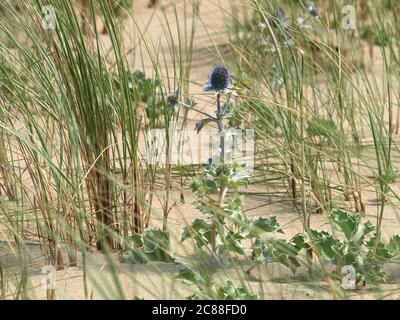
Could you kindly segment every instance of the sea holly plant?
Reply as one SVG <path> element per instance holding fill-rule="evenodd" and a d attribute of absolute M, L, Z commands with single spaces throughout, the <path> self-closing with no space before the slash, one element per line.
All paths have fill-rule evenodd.
<path fill-rule="evenodd" d="M 230 117 L 232 110 L 231 98 L 235 93 L 233 87 L 232 78 L 228 70 L 225 66 L 218 64 L 211 71 L 208 80 L 204 86 L 204 91 L 214 93 L 215 95 L 215 115 L 210 115 L 200 111 L 205 118 L 196 123 L 196 129 L 199 133 L 207 124 L 214 123 L 217 125 L 220 136 L 219 147 L 219 154 L 215 162 L 211 158 L 209 164 L 204 171 L 203 178 L 193 180 L 191 185 L 193 193 L 197 198 L 195 203 L 198 209 L 203 213 L 209 216 L 211 223 L 203 222 L 196 220 L 193 225 L 185 228 L 182 240 L 186 240 L 194 235 L 194 239 L 199 247 L 210 243 L 214 253 L 218 249 L 222 251 L 227 249 L 240 253 L 244 253 L 240 243 L 243 238 L 235 227 L 235 222 L 225 233 L 225 219 L 228 218 L 233 222 L 241 221 L 243 218 L 241 213 L 242 203 L 242 199 L 237 193 L 227 200 L 227 193 L 229 188 L 236 189 L 245 183 L 249 175 L 244 168 L 237 164 L 225 163 L 226 146 L 225 135 L 225 122 Z M 189 105 L 191 110 L 198 111 Z"/>
<path fill-rule="evenodd" d="M 192 225 L 186 227 L 183 233 L 182 240 L 193 238 L 199 248 L 210 244 L 214 251 L 234 251 L 240 254 L 245 254 L 240 242 L 246 238 L 242 234 L 242 226 L 245 222 L 245 218 L 242 213 L 243 201 L 242 197 L 235 193 L 227 198 L 226 193 L 228 189 L 235 190 L 240 186 L 244 184 L 246 178 L 244 170 L 237 164 L 218 166 L 210 165 L 205 169 L 203 177 L 193 179 L 191 185 L 192 191 L 196 199 L 194 203 L 199 210 L 210 218 L 211 224 L 205 221 L 200 219 L 195 220 Z M 230 226 L 224 225 L 227 221 L 231 222 Z M 220 193 L 223 189 L 224 194 Z"/>
<path fill-rule="evenodd" d="M 254 261 L 265 263 L 275 262 L 283 264 L 295 272 L 303 263 L 300 252 L 312 249 L 323 267 L 330 264 L 336 267 L 335 275 L 339 280 L 343 280 L 345 268 L 352 268 L 355 272 L 355 277 L 354 281 L 357 283 L 374 283 L 378 280 L 385 280 L 385 274 L 383 270 L 384 263 L 400 259 L 400 236 L 394 236 L 386 243 L 382 242 L 376 232 L 376 227 L 370 221 L 362 222 L 361 220 L 362 216 L 358 213 L 354 214 L 338 209 L 331 212 L 329 216 L 330 221 L 335 230 L 339 232 L 337 237 L 325 231 L 320 231 L 311 229 L 305 234 L 298 234 L 289 241 L 278 239 L 257 239 L 252 246 L 252 257 Z"/>
<path fill-rule="evenodd" d="M 239 254 L 246 254 L 242 245 L 243 240 L 256 237 L 263 232 L 270 232 L 281 231 L 275 218 L 260 218 L 254 221 L 248 220 L 243 213 L 243 199 L 238 192 L 238 188 L 246 184 L 250 175 L 247 169 L 232 161 L 225 161 L 226 153 L 234 147 L 230 146 L 226 137 L 229 132 L 229 120 L 235 111 L 231 102 L 233 96 L 240 92 L 242 84 L 247 84 L 251 83 L 248 79 L 244 82 L 245 76 L 239 72 L 240 77 L 234 83 L 228 69 L 224 66 L 219 64 L 212 69 L 203 91 L 215 93 L 215 115 L 210 115 L 198 110 L 193 107 L 193 103 L 184 105 L 188 111 L 197 111 L 205 117 L 196 124 L 196 129 L 199 133 L 205 126 L 213 123 L 217 125 L 220 136 L 218 155 L 212 159 L 205 168 L 201 177 L 193 179 L 191 186 L 192 192 L 196 199 L 195 204 L 198 209 L 209 218 L 209 222 L 201 219 L 196 220 L 184 229 L 182 240 L 193 239 L 198 247 L 211 247 L 214 253 L 222 253 L 233 252 Z"/>

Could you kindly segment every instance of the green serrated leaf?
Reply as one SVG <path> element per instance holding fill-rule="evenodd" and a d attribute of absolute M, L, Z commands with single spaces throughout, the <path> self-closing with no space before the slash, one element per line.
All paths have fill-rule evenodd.
<path fill-rule="evenodd" d="M 305 239 L 303 235 L 301 234 L 296 234 L 292 239 L 290 242 L 295 248 L 299 251 L 303 249 L 308 249 L 309 247 L 309 245 L 307 244 Z"/>
<path fill-rule="evenodd" d="M 148 262 L 149 261 L 145 254 L 139 250 L 135 249 L 133 249 L 128 252 L 130 253 L 125 254 L 121 257 L 121 261 L 124 263 L 137 264 L 143 264 Z"/>
<path fill-rule="evenodd" d="M 251 220 L 248 230 L 248 237 L 257 237 L 261 234 L 267 232 L 274 232 L 283 233 L 283 232 L 278 222 L 276 217 L 272 217 L 265 218 L 261 217 L 256 220 L 252 221 Z"/>
<path fill-rule="evenodd" d="M 134 247 L 139 248 L 143 247 L 143 242 L 141 236 L 137 234 L 133 235 L 130 238 L 133 243 Z"/>
<path fill-rule="evenodd" d="M 195 125 L 195 129 L 197 132 L 198 133 L 209 123 L 213 121 L 214 120 L 210 119 L 206 118 L 207 119 L 204 119 L 197 121 Z"/>
<path fill-rule="evenodd" d="M 181 279 L 187 282 L 198 285 L 201 280 L 201 277 L 196 273 L 192 270 L 186 267 L 184 269 L 180 270 L 178 275 L 177 278 Z"/>
<path fill-rule="evenodd" d="M 358 214 L 353 215 L 347 212 L 346 212 L 339 209 L 334 211 L 330 214 L 330 219 L 333 224 L 335 228 L 344 233 L 345 236 L 347 240 L 351 240 L 351 239 L 353 235 L 356 231 L 360 221 L 361 216 Z"/>
<path fill-rule="evenodd" d="M 398 259 L 399 257 L 400 259 L 400 237 L 399 235 L 395 235 L 391 237 L 387 246 L 387 248 L 392 256 Z"/>
<path fill-rule="evenodd" d="M 210 243 L 211 243 L 211 232 L 212 226 L 208 223 L 201 219 L 196 219 L 190 226 L 186 226 L 184 229 L 181 242 L 182 241 L 184 241 L 190 238 L 193 238 L 196 243 L 197 247 L 199 248 Z"/>
<path fill-rule="evenodd" d="M 327 258 L 331 260 L 336 258 L 336 253 L 334 247 L 338 245 L 338 240 L 336 240 L 328 233 L 323 231 L 321 232 L 314 230 L 310 230 L 309 233 L 310 239 L 312 243 L 312 247 L 320 254 L 322 254 Z"/>
<path fill-rule="evenodd" d="M 238 253 L 243 255 L 245 254 L 243 245 L 239 242 L 245 238 L 239 233 L 230 231 L 225 235 L 225 243 L 222 244 L 221 249 L 226 250 Z"/>

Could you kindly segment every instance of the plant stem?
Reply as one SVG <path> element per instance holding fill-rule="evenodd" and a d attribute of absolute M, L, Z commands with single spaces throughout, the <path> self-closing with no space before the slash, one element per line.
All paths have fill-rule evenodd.
<path fill-rule="evenodd" d="M 224 128 L 221 111 L 221 93 L 217 93 L 217 110 L 216 114 L 219 134 L 220 136 L 220 167 L 223 171 L 224 162 L 225 150 L 225 139 L 223 134 Z M 215 253 L 216 250 L 217 223 L 219 223 L 219 217 L 215 216 L 213 220 L 211 235 L 212 248 Z M 220 190 L 218 198 L 218 204 L 221 209 L 227 192 L 227 187 L 223 184 L 220 185 Z M 222 215 L 221 221 L 223 225 L 224 222 L 224 217 Z M 224 232 L 222 227 L 220 232 Z"/>

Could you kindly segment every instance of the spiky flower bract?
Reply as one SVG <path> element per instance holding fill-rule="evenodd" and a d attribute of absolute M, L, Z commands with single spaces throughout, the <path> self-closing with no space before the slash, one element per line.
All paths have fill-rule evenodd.
<path fill-rule="evenodd" d="M 307 10 L 312 17 L 318 17 L 319 15 L 317 10 L 313 5 L 309 5 L 307 9 Z"/>
<path fill-rule="evenodd" d="M 231 88 L 232 84 L 231 77 L 227 68 L 221 64 L 219 64 L 214 67 L 210 73 L 207 83 L 204 86 L 204 91 L 209 92 L 221 92 Z"/>
<path fill-rule="evenodd" d="M 178 106 L 179 100 L 180 90 L 179 88 L 174 92 L 170 93 L 167 97 L 167 106 L 169 109 L 173 109 L 177 104 Z"/>

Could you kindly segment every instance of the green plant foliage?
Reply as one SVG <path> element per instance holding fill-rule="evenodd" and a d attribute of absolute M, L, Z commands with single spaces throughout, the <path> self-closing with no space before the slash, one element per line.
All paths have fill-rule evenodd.
<path fill-rule="evenodd" d="M 389 251 L 393 258 L 398 259 L 400 259 L 400 237 L 399 235 L 395 235 L 391 237 L 387 246 L 388 251 Z"/>
<path fill-rule="evenodd" d="M 307 133 L 311 136 L 337 137 L 340 137 L 340 134 L 333 120 L 327 120 L 320 117 L 314 117 L 308 121 Z"/>
<path fill-rule="evenodd" d="M 218 167 L 211 165 L 205 168 L 202 179 L 198 178 L 193 178 L 191 185 L 192 191 L 196 198 L 194 203 L 199 211 L 205 214 L 216 224 L 219 231 L 217 248 L 219 252 L 224 252 L 229 251 L 244 254 L 244 250 L 240 242 L 245 239 L 242 226 L 247 222 L 242 212 L 243 204 L 243 197 L 236 193 L 231 194 L 223 203 L 210 196 L 221 192 L 221 187 L 230 188 L 234 190 L 246 183 L 248 176 L 247 172 L 240 166 L 235 164 Z M 186 226 L 183 233 L 182 241 L 193 238 L 198 248 L 211 244 L 211 234 L 212 224 L 206 222 L 200 219 L 196 219 L 191 226 Z M 231 225 L 229 232 L 224 232 L 225 218 Z"/>
<path fill-rule="evenodd" d="M 257 262 L 266 263 L 276 262 L 284 265 L 290 269 L 295 274 L 296 269 L 301 265 L 298 260 L 296 256 L 300 250 L 295 243 L 279 239 L 275 240 L 274 239 L 264 240 L 256 239 L 252 246 L 252 260 Z"/>
<path fill-rule="evenodd" d="M 114 77 L 113 80 L 114 85 L 117 90 L 123 90 L 123 82 L 127 86 L 132 97 L 134 101 L 140 102 L 144 105 L 146 114 L 151 124 L 155 125 L 155 121 L 160 119 L 163 114 L 164 106 L 164 100 L 160 96 L 159 91 L 160 83 L 157 79 L 153 79 L 147 78 L 144 72 L 140 70 L 137 70 L 132 73 L 127 71 L 125 76 L 126 78 L 122 83 L 121 77 Z"/>
<path fill-rule="evenodd" d="M 366 41 L 372 42 L 376 45 L 382 47 L 386 47 L 390 42 L 390 38 L 392 37 L 388 33 L 384 28 L 377 30 L 376 26 L 365 26 L 360 35 L 363 40 L 368 40 Z"/>
<path fill-rule="evenodd" d="M 140 70 L 137 70 L 133 73 L 128 75 L 128 81 L 129 87 L 132 93 L 143 102 L 148 103 L 153 99 L 158 83 L 158 81 L 147 78 L 144 72 Z"/>
<path fill-rule="evenodd" d="M 248 227 L 248 238 L 259 237 L 262 233 L 269 232 L 274 232 L 283 233 L 283 232 L 278 222 L 276 217 L 272 217 L 265 218 L 261 217 L 256 220 L 250 221 L 249 220 Z"/>
<path fill-rule="evenodd" d="M 125 10 L 132 8 L 132 0 L 115 0 L 111 2 L 112 4 L 112 8 L 115 14 L 119 15 L 120 14 Z"/>
<path fill-rule="evenodd" d="M 197 219 L 191 224 L 193 225 L 187 226 L 185 227 L 182 236 L 182 241 L 184 241 L 188 239 L 193 238 L 198 248 L 200 248 L 205 245 L 207 245 L 211 243 L 211 230 L 212 226 L 208 223 L 201 219 Z"/>
<path fill-rule="evenodd" d="M 209 277 L 202 276 L 200 272 L 198 272 L 186 267 L 179 272 L 178 278 L 185 282 L 186 284 L 195 286 L 197 288 L 197 292 L 185 298 L 188 300 L 214 299 L 223 300 L 257 300 L 257 295 L 252 292 L 245 284 L 241 284 L 240 286 L 236 286 L 232 281 L 228 280 L 225 286 L 219 286 L 214 283 Z"/>
<path fill-rule="evenodd" d="M 230 231 L 224 234 L 223 244 L 219 246 L 220 251 L 222 252 L 227 251 L 234 252 L 243 255 L 245 254 L 244 248 L 242 244 L 241 245 L 241 241 L 245 239 L 242 235 L 241 233 L 237 232 Z"/>
<path fill-rule="evenodd" d="M 243 285 L 236 288 L 232 281 L 228 280 L 227 285 L 218 289 L 218 295 L 219 299 L 224 300 L 255 300 L 257 299 L 257 295 L 251 292 L 247 287 Z"/>
<path fill-rule="evenodd" d="M 399 259 L 400 253 L 400 236 L 393 236 L 387 244 L 379 240 L 374 232 L 376 228 L 372 223 L 368 221 L 364 223 L 361 222 L 361 215 L 350 213 L 339 209 L 332 212 L 329 217 L 332 224 L 345 238 L 337 238 L 325 231 L 310 230 L 304 235 L 298 234 L 288 242 L 278 239 L 263 239 L 257 238 L 252 245 L 252 260 L 257 262 L 266 263 L 276 262 L 284 265 L 289 268 L 294 272 L 302 265 L 298 255 L 301 251 L 310 249 L 324 261 L 329 262 L 337 266 L 338 270 L 345 266 L 353 266 L 356 271 L 356 278 L 357 282 L 368 282 L 373 283 L 380 279 L 385 279 L 385 275 L 383 271 L 383 265 L 387 262 Z M 267 228 L 267 231 L 282 231 L 276 227 L 273 229 Z"/>
<path fill-rule="evenodd" d="M 137 264 L 146 263 L 150 261 L 172 262 L 175 260 L 170 254 L 170 238 L 168 232 L 158 229 L 149 229 L 144 232 L 143 235 L 135 235 L 131 237 L 132 247 L 127 254 L 123 255 L 122 260 L 123 262 Z"/>
<path fill-rule="evenodd" d="M 253 221 L 246 218 L 243 214 L 243 197 L 236 193 L 231 194 L 224 203 L 220 203 L 207 195 L 216 194 L 220 191 L 220 185 L 229 186 L 234 190 L 247 181 L 247 177 L 246 172 L 239 166 L 235 164 L 219 168 L 211 166 L 205 169 L 204 179 L 194 178 L 191 184 L 193 194 L 198 198 L 194 203 L 201 212 L 209 216 L 211 220 L 215 219 L 217 222 L 217 230 L 220 231 L 217 238 L 218 242 L 217 248 L 218 252 L 232 252 L 243 255 L 246 253 L 241 242 L 247 238 L 255 238 L 264 233 L 271 232 L 283 233 L 277 221 L 276 217 L 271 217 L 265 218 L 261 217 Z M 211 240 L 212 224 L 200 219 L 196 219 L 191 225 L 185 227 L 182 237 L 182 241 L 192 238 L 195 242 L 198 248 L 209 245 L 211 245 Z M 230 227 L 228 232 L 221 231 L 225 227 L 225 223 L 229 223 Z"/>

